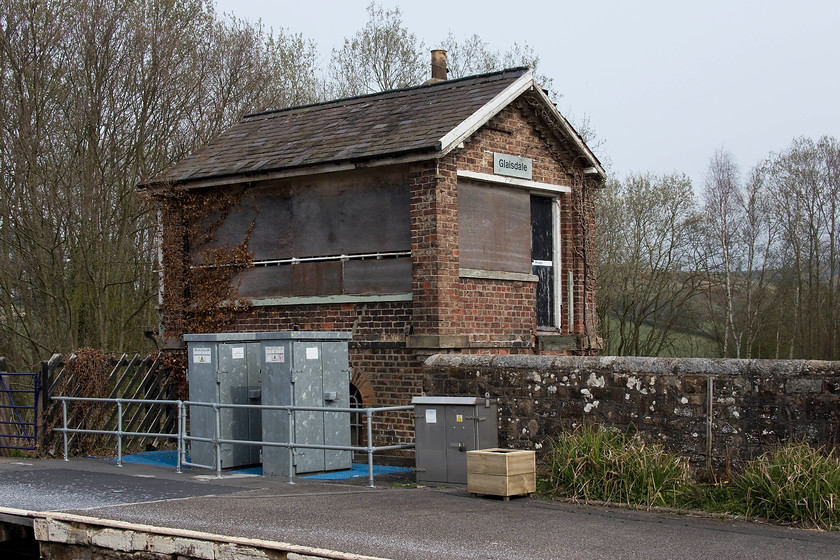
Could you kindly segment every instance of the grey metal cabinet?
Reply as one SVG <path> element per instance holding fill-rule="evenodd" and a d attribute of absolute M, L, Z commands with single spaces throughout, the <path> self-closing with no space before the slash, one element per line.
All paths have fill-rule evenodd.
<path fill-rule="evenodd" d="M 190 401 L 226 404 L 258 404 L 309 407 L 349 408 L 349 371 L 348 341 L 352 335 L 344 332 L 257 332 L 239 333 L 188 334 L 183 337 L 187 345 Z M 344 412 L 314 411 L 295 411 L 290 427 L 288 411 L 239 408 L 221 408 L 220 438 L 247 441 L 293 442 L 298 444 L 350 446 L 350 415 Z M 284 447 L 235 444 L 220 445 L 222 469 L 257 464 L 262 460 L 264 474 L 287 476 L 289 472 L 289 449 Z M 295 448 L 293 456 L 295 474 L 346 469 L 351 467 L 352 451 L 313 449 Z M 215 412 L 211 407 L 194 405 L 190 409 L 190 436 L 213 438 L 216 430 Z M 210 466 L 215 465 L 215 452 L 213 443 L 193 441 L 190 446 L 190 462 Z"/>
<path fill-rule="evenodd" d="M 419 396 L 413 398 L 411 403 L 415 405 L 415 443 L 417 483 L 439 483 L 466 484 L 467 480 L 466 451 L 498 447 L 497 403 L 494 399 L 473 397 L 435 397 Z"/>
<path fill-rule="evenodd" d="M 291 332 L 286 339 L 263 340 L 260 345 L 263 356 L 263 403 L 267 405 L 291 405 L 303 407 L 349 408 L 349 387 L 350 373 L 347 341 L 351 334 L 340 332 Z M 290 415 L 285 411 L 264 410 L 263 415 L 263 433 L 265 441 L 288 442 L 291 437 L 295 444 L 350 446 L 350 415 L 344 412 L 312 411 L 295 411 L 289 426 Z M 292 452 L 292 467 L 295 474 L 351 469 L 352 455 L 351 451 L 314 449 L 299 447 Z M 290 450 L 285 447 L 265 446 L 263 452 L 263 471 L 265 475 L 288 476 L 290 468 Z"/>

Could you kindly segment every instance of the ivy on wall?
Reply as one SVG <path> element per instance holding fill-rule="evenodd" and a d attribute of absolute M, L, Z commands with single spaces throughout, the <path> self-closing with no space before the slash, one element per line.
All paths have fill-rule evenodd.
<path fill-rule="evenodd" d="M 197 191 L 170 188 L 155 195 L 160 200 L 162 229 L 160 233 L 163 294 L 163 337 L 168 338 L 179 337 L 186 333 L 205 333 L 220 332 L 228 328 L 238 314 L 247 313 L 253 305 L 249 299 L 238 297 L 241 273 L 253 265 L 253 254 L 247 246 L 255 223 L 255 217 L 251 221 L 240 242 L 233 246 L 219 244 L 215 232 L 231 212 L 235 211 L 241 199 L 242 191 L 216 189 Z"/>

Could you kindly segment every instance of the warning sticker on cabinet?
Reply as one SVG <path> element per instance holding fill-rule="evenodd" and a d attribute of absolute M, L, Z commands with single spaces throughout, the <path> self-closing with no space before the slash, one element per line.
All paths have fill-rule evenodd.
<path fill-rule="evenodd" d="M 193 363 L 198 364 L 208 364 L 212 362 L 211 348 L 203 348 L 197 347 L 193 349 Z"/>
<path fill-rule="evenodd" d="M 306 350 L 306 359 L 309 360 L 316 360 L 319 358 L 319 354 L 318 347 L 307 347 Z"/>
<path fill-rule="evenodd" d="M 243 347 L 232 347 L 231 352 L 232 350 L 232 359 L 244 359 L 245 357 L 245 348 Z"/>
<path fill-rule="evenodd" d="M 437 423 L 436 413 L 436 409 L 427 409 L 425 412 L 425 420 L 427 424 L 430 424 Z"/>
<path fill-rule="evenodd" d="M 265 349 L 265 361 L 268 363 L 285 363 L 285 347 L 281 346 L 279 347 L 267 346 Z"/>
<path fill-rule="evenodd" d="M 460 423 L 463 422 L 463 415 L 458 414 L 457 416 L 456 414 L 456 422 Z"/>

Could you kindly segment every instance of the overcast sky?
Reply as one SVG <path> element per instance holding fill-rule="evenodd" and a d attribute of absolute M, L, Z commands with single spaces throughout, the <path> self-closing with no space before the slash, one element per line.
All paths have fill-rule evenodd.
<path fill-rule="evenodd" d="M 460 40 L 477 33 L 493 47 L 505 52 L 515 42 L 529 44 L 541 58 L 538 72 L 552 77 L 559 93 L 558 108 L 574 123 L 587 115 L 593 128 L 606 144 L 599 155 L 610 171 L 621 177 L 631 172 L 686 172 L 699 191 L 709 160 L 718 147 L 732 151 L 744 174 L 768 155 L 786 149 L 795 137 L 840 136 L 840 0 L 691 1 L 521 0 L 424 1 L 381 0 L 383 8 L 401 7 L 404 24 L 431 50 L 451 31 Z M 303 35 L 316 42 L 325 68 L 331 52 L 365 25 L 369 0 L 318 1 L 218 0 L 217 10 Z"/>

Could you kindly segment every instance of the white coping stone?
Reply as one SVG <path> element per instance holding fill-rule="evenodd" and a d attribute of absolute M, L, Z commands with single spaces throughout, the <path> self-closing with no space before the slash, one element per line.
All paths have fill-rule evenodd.
<path fill-rule="evenodd" d="M 133 531 L 124 531 L 107 528 L 90 533 L 89 537 L 91 544 L 100 547 L 125 552 L 136 550 L 133 546 Z"/>
<path fill-rule="evenodd" d="M 213 560 L 215 557 L 215 543 L 180 537 L 150 535 L 148 551 L 153 553 L 166 554 L 175 554 L 197 558 L 204 560 Z"/>
<path fill-rule="evenodd" d="M 21 512 L 32 517 L 36 541 L 85 546 L 92 545 L 130 553 L 136 551 L 180 555 L 203 560 L 236 560 L 240 559 L 275 560 L 287 557 L 293 560 L 311 560 L 327 558 L 342 558 L 348 560 L 386 560 L 379 557 L 355 554 L 278 542 L 209 534 L 186 530 L 161 528 L 98 518 L 92 518 L 64 512 Z M 18 511 L 0 507 L 0 511 L 10 511 L 14 514 L 21 515 Z M 228 538 L 240 542 L 227 542 Z"/>

